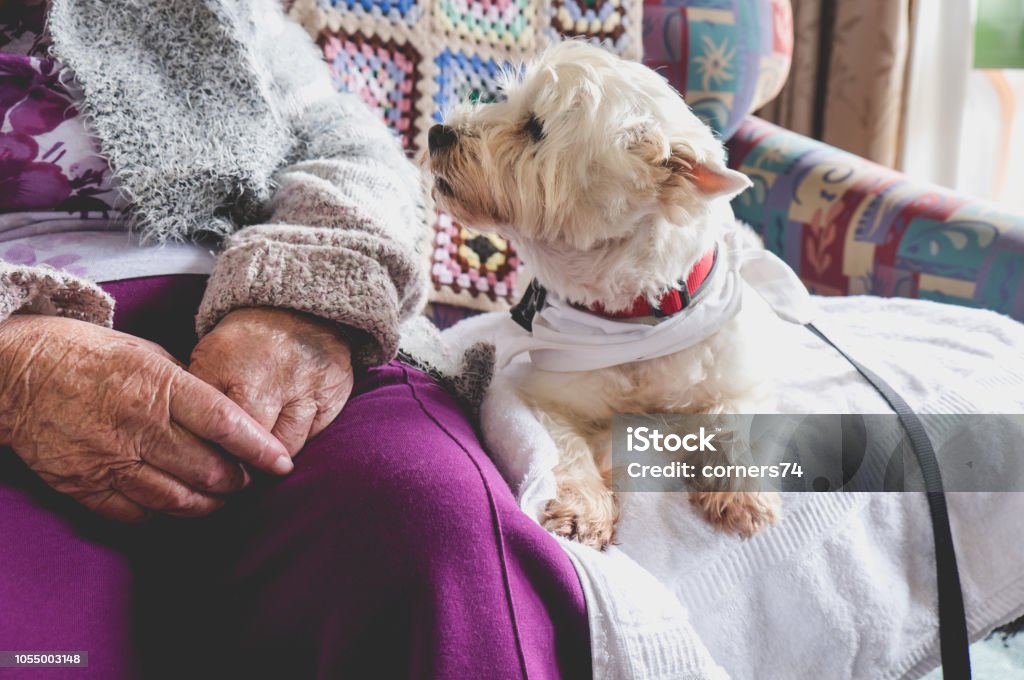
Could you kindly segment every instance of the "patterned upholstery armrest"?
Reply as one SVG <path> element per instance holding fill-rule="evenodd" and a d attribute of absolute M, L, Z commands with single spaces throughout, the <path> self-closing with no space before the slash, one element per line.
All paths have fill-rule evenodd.
<path fill-rule="evenodd" d="M 749 175 L 755 185 L 734 200 L 736 215 L 759 231 L 768 247 L 789 263 L 816 294 L 866 294 L 920 298 L 991 309 L 1024 321 L 1024 215 L 1008 213 L 994 206 L 936 186 L 915 182 L 900 173 L 749 116 L 728 143 L 731 166 Z"/>

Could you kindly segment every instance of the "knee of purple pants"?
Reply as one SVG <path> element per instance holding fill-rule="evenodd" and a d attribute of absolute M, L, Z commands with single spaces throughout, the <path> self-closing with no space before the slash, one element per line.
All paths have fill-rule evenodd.
<path fill-rule="evenodd" d="M 283 639 L 314 624 L 333 638 L 321 642 L 333 651 L 320 653 L 320 673 L 351 671 L 355 640 L 367 648 L 367 630 L 388 628 L 388 619 L 404 621 L 406 640 L 389 640 L 391 660 L 408 648 L 408 667 L 421 677 L 473 677 L 484 669 L 499 669 L 498 677 L 589 677 L 589 637 L 583 593 L 571 564 L 555 541 L 518 509 L 513 495 L 483 451 L 470 424 L 453 399 L 426 375 L 395 362 L 365 374 L 341 416 L 299 454 L 293 474 L 247 502 L 246 523 L 260 527 L 258 540 L 249 540 L 233 566 L 232 582 L 245 591 L 259 591 L 248 616 L 250 642 Z"/>
<path fill-rule="evenodd" d="M 140 666 L 134 647 L 133 574 L 118 528 L 88 516 L 75 503 L 51 491 L 20 464 L 12 450 L 0 447 L 0 560 L 0 650 L 88 652 L 88 668 L 5 670 L 14 677 L 104 679 L 137 678 Z"/>

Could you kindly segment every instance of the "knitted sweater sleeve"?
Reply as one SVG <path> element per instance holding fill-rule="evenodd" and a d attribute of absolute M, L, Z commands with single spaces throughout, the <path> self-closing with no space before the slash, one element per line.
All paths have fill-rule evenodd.
<path fill-rule="evenodd" d="M 107 326 L 112 326 L 114 302 L 96 283 L 45 266 L 33 267 L 14 265 L 0 260 L 0 322 L 17 312 L 63 316 Z"/>
<path fill-rule="evenodd" d="M 284 32 L 289 39 L 278 39 L 275 81 L 296 110 L 292 126 L 296 141 L 293 156 L 277 175 L 269 216 L 263 223 L 244 228 L 228 238 L 213 270 L 197 320 L 198 333 L 205 334 L 228 312 L 239 307 L 264 306 L 293 309 L 335 321 L 353 332 L 355 358 L 367 366 L 389 361 L 397 352 L 399 322 L 417 312 L 423 304 L 426 288 L 425 266 L 419 252 L 427 230 L 419 171 L 407 160 L 398 140 L 358 98 L 332 91 L 326 66 L 300 27 L 291 24 Z"/>

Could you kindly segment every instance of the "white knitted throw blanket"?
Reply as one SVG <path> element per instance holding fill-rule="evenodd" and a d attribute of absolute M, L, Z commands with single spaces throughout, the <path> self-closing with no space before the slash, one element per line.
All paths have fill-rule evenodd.
<path fill-rule="evenodd" d="M 640 678 L 916 678 L 939 664 L 934 556 L 927 505 L 921 494 L 785 494 L 781 523 L 745 541 L 713 531 L 678 493 L 620 493 L 619 545 L 603 553 L 566 541 L 561 542 L 575 563 L 588 601 L 595 679 Z M 894 386 L 919 413 L 1024 413 L 1024 325 L 994 313 L 921 301 L 853 297 L 817 299 L 819 327 Z M 1019 518 L 1024 515 L 1024 493 L 953 493 L 949 501 L 971 636 L 974 640 L 1024 612 L 1024 542 L 1020 541 Z M 535 518 L 554 493 L 553 466 L 557 456 L 550 438 L 507 386 L 516 363 L 495 377 L 480 412 L 485 440 L 500 469 L 518 494 L 523 510 Z M 791 362 L 777 409 L 784 413 L 888 413 L 888 406 L 842 357 L 803 328 L 794 325 L 778 360 Z M 505 315 L 493 314 L 466 321 L 445 332 L 455 347 L 488 338 L 499 345 L 520 331 Z"/>

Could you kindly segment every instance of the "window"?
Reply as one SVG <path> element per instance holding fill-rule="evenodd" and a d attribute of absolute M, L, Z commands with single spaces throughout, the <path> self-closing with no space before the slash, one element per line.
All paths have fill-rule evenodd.
<path fill-rule="evenodd" d="M 960 159 L 957 175 L 957 188 L 979 197 L 994 200 L 1007 207 L 1024 211 L 1024 0 L 978 0 L 974 38 L 973 67 L 967 75 L 967 94 L 964 104 Z"/>

